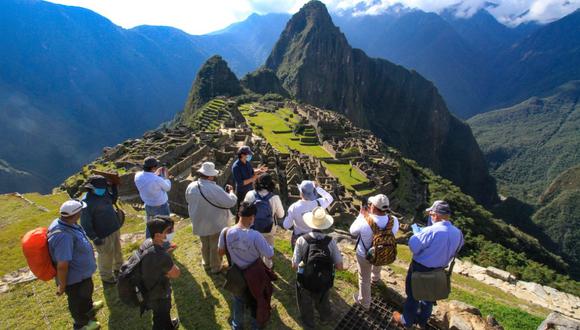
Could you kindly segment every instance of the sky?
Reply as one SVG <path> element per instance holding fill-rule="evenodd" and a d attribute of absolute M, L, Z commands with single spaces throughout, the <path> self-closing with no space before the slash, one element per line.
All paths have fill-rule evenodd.
<path fill-rule="evenodd" d="M 49 0 L 51 2 L 88 8 L 106 17 L 118 25 L 129 28 L 139 25 L 164 25 L 176 27 L 192 34 L 203 34 L 221 29 L 233 23 L 243 20 L 252 13 L 264 14 L 269 13 L 295 13 L 308 0 Z M 512 26 L 530 21 L 545 23 L 558 19 L 580 8 L 580 0 L 323 0 L 330 11 L 338 13 L 351 12 L 357 15 L 376 15 L 382 13 L 395 4 L 400 3 L 407 7 L 419 9 L 430 12 L 439 12 L 450 7 L 455 8 L 458 16 L 469 17 L 482 8 L 486 8 L 502 23 Z"/>

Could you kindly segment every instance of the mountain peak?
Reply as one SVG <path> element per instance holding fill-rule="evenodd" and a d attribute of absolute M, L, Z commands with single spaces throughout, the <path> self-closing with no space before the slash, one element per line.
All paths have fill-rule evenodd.
<path fill-rule="evenodd" d="M 196 110 L 212 99 L 218 96 L 236 96 L 242 94 L 242 89 L 239 81 L 235 75 L 230 69 L 226 61 L 220 55 L 214 55 L 205 62 L 199 70 L 189 95 L 184 112 L 185 117 L 191 114 Z"/>

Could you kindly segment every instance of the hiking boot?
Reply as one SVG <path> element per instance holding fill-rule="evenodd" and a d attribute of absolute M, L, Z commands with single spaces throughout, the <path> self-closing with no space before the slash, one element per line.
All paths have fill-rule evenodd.
<path fill-rule="evenodd" d="M 93 330 L 100 329 L 101 326 L 99 322 L 95 321 L 89 321 L 89 323 L 80 329 L 83 330 Z"/>
<path fill-rule="evenodd" d="M 95 312 L 103 308 L 104 306 L 104 302 L 101 300 L 93 302 L 92 309 L 92 311 L 96 311 Z"/>
<path fill-rule="evenodd" d="M 178 329 L 180 324 L 179 318 L 174 318 L 173 320 L 172 318 L 173 329 Z"/>

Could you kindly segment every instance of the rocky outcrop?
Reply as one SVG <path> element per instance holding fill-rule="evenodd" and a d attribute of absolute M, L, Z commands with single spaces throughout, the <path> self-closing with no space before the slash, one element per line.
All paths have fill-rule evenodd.
<path fill-rule="evenodd" d="M 434 324 L 440 329 L 463 330 L 503 330 L 503 328 L 493 317 L 489 316 L 486 318 L 483 317 L 479 309 L 465 303 L 458 301 L 452 300 L 450 301 L 438 302 L 432 319 Z"/>
<path fill-rule="evenodd" d="M 397 148 L 407 157 L 417 160 L 421 165 L 429 167 L 439 174 L 453 181 L 483 204 L 489 205 L 498 200 L 494 180 L 489 174 L 485 160 L 468 126 L 451 115 L 434 85 L 415 72 L 381 59 L 372 59 L 360 50 L 351 48 L 345 37 L 334 24 L 324 5 L 318 1 L 310 1 L 290 20 L 265 64 L 274 71 L 290 94 L 300 100 L 324 108 L 333 109 L 345 114 L 357 125 L 369 128 L 386 143 Z"/>
<path fill-rule="evenodd" d="M 569 318 L 561 314 L 556 312 L 552 312 L 540 325 L 536 330 L 580 330 L 580 321 Z"/>
<path fill-rule="evenodd" d="M 289 96 L 288 92 L 283 88 L 281 82 L 273 71 L 269 69 L 262 67 L 256 71 L 248 74 L 241 79 L 242 86 L 256 93 L 261 94 L 273 93 L 281 95 L 285 97 Z"/>
<path fill-rule="evenodd" d="M 194 111 L 212 99 L 218 96 L 236 96 L 243 93 L 240 83 L 235 75 L 230 69 L 225 61 L 219 55 L 214 55 L 205 62 L 198 72 L 188 97 L 186 105 L 183 113 L 186 117 L 191 115 Z"/>

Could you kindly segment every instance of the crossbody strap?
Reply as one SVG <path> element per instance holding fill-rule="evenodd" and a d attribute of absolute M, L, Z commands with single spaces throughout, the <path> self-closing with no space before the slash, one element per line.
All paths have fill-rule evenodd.
<path fill-rule="evenodd" d="M 211 205 L 217 208 L 225 210 L 229 210 L 231 208 L 227 208 L 225 207 L 219 206 L 211 202 L 203 193 L 200 186 L 200 182 L 198 181 L 197 187 L 202 197 Z"/>
<path fill-rule="evenodd" d="M 227 246 L 227 236 L 228 232 L 231 227 L 228 227 L 225 232 L 224 235 L 224 242 L 225 252 L 229 267 L 233 266 L 232 265 L 231 257 Z"/>

